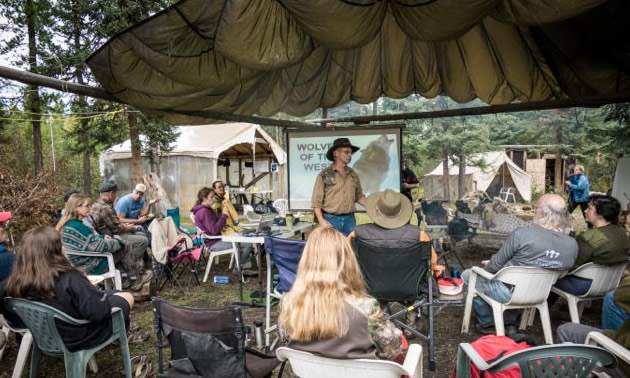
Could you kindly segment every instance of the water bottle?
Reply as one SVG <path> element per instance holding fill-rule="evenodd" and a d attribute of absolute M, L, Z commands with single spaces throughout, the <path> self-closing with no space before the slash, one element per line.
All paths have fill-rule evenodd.
<path fill-rule="evenodd" d="M 262 325 L 264 324 L 260 321 L 256 321 L 254 322 L 255 328 L 255 337 L 257 348 L 261 349 L 264 345 L 263 344 L 263 330 Z"/>

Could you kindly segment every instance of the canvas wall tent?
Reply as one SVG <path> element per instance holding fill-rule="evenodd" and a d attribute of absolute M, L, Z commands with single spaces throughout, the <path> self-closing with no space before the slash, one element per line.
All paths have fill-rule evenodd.
<path fill-rule="evenodd" d="M 230 123 L 198 126 L 181 126 L 177 128 L 181 133 L 172 151 L 162 154 L 160 160 L 160 173 L 163 186 L 172 202 L 180 207 L 185 215 L 194 204 L 198 190 L 205 186 L 210 186 L 215 179 L 228 180 L 234 188 L 239 185 L 239 160 L 241 164 L 240 171 L 244 176 L 240 183 L 247 184 L 254 177 L 269 171 L 270 163 L 275 162 L 281 166 L 278 173 L 269 173 L 255 184 L 260 190 L 274 190 L 272 198 L 283 198 L 285 191 L 284 177 L 285 171 L 286 153 L 260 126 L 246 123 Z M 109 148 L 101 153 L 101 174 L 105 180 L 113 180 L 118 184 L 120 195 L 129 192 L 132 187 L 131 150 L 129 139 L 121 144 Z M 217 166 L 218 159 L 231 161 L 229 167 Z M 150 171 L 148 158 L 143 158 L 144 172 Z M 253 162 L 253 168 L 245 168 L 245 162 Z"/>
<path fill-rule="evenodd" d="M 506 187 L 515 187 L 517 191 L 516 200 L 530 201 L 532 193 L 532 177 L 520 168 L 502 151 L 494 151 L 474 155 L 471 160 L 483 160 L 487 166 L 483 169 L 475 166 L 467 166 L 465 170 L 464 185 L 466 193 L 474 190 L 495 191 L 495 188 Z M 434 200 L 446 199 L 443 187 L 443 167 L 441 162 L 434 170 L 424 176 L 424 189 L 425 199 Z M 449 176 L 450 200 L 458 199 L 458 182 L 459 168 L 449 160 Z"/>
<path fill-rule="evenodd" d="M 202 112 L 269 116 L 281 111 L 291 115 L 304 116 L 319 108 L 332 108 L 353 100 L 365 105 L 381 97 L 402 98 L 414 93 L 430 99 L 443 93 L 461 104 L 478 98 L 489 104 L 498 104 L 605 96 L 630 96 L 630 78 L 628 71 L 630 1 L 624 0 L 439 0 L 351 0 L 279 0 L 257 1 L 227 0 L 182 0 L 165 10 L 113 37 L 86 61 L 102 87 L 121 101 L 155 114 L 174 124 L 201 124 L 209 122 Z"/>

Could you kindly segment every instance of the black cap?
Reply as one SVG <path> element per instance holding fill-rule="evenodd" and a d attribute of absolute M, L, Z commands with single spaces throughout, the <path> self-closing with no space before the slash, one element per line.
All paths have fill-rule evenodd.
<path fill-rule="evenodd" d="M 76 189 L 71 189 L 66 192 L 65 192 L 63 197 L 64 199 L 64 203 L 67 202 L 72 195 L 75 194 L 79 193 L 80 192 Z"/>
<path fill-rule="evenodd" d="M 100 193 L 104 193 L 113 191 L 117 191 L 117 185 L 113 182 L 105 182 L 100 186 L 99 191 Z"/>

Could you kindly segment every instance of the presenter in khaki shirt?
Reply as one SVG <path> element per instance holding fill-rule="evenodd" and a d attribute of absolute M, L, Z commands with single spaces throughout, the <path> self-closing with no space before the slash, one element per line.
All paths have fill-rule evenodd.
<path fill-rule="evenodd" d="M 360 180 L 355 171 L 348 166 L 352 158 L 352 154 L 360 149 L 356 146 L 353 146 L 347 138 L 337 138 L 328 150 L 326 156 L 328 160 L 333 161 L 331 165 L 318 174 L 312 193 L 312 207 L 321 227 L 333 227 L 347 236 L 354 230 L 356 223 L 354 214 L 355 210 L 355 202 L 365 206 L 366 198 L 362 191 Z"/>

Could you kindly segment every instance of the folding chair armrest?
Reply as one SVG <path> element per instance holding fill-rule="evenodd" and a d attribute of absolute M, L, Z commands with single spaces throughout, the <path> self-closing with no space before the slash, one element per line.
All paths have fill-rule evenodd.
<path fill-rule="evenodd" d="M 489 272 L 482 268 L 477 266 L 473 266 L 471 269 L 472 271 L 471 273 L 481 276 L 490 280 L 495 278 L 495 274 Z"/>
<path fill-rule="evenodd" d="M 625 363 L 630 364 L 630 351 L 619 344 L 602 333 L 598 332 L 590 332 L 587 336 L 585 344 L 590 345 L 598 345 L 611 352 L 618 358 L 622 359 Z"/>
<path fill-rule="evenodd" d="M 422 358 L 422 346 L 418 344 L 410 344 L 406 357 L 403 364 L 403 369 L 408 372 L 410 378 L 421 378 L 423 365 Z"/>
<path fill-rule="evenodd" d="M 470 344 L 466 343 L 460 343 L 458 347 L 457 359 L 456 378 L 470 377 L 470 361 L 481 370 L 487 370 L 490 365 L 485 362 L 477 352 Z"/>
<path fill-rule="evenodd" d="M 109 265 L 114 266 L 114 262 L 112 254 L 108 252 L 98 253 L 100 252 L 80 251 L 73 251 L 69 250 L 65 252 L 68 254 L 79 256 L 94 257 L 107 258 L 108 262 Z"/>

